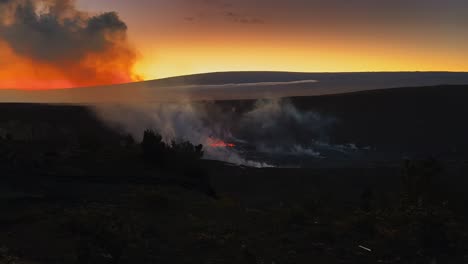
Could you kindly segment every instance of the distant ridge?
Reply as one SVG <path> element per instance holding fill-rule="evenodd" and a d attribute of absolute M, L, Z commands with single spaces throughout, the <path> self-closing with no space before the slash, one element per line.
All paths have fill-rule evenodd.
<path fill-rule="evenodd" d="M 143 83 L 152 83 L 164 86 L 195 85 L 216 85 L 230 83 L 236 83 L 240 84 L 244 83 L 267 82 L 287 82 L 307 80 L 318 78 L 331 78 L 344 75 L 352 75 L 364 77 L 374 75 L 393 75 L 397 74 L 420 75 L 451 75 L 458 76 L 459 74 L 468 76 L 468 72 L 451 72 L 445 71 L 423 72 L 418 71 L 410 72 L 293 72 L 271 71 L 232 71 L 230 72 L 219 72 L 203 73 L 169 77 L 158 79 L 143 81 Z"/>
<path fill-rule="evenodd" d="M 468 85 L 468 73 L 452 72 L 376 72 L 346 73 L 309 73 L 287 72 L 216 72 L 212 73 L 198 74 L 147 81 L 114 85 L 67 89 L 37 91 L 17 90 L 0 90 L 0 102 L 73 103 L 137 103 L 163 101 L 196 100 L 227 100 L 273 98 L 304 96 L 315 96 L 347 93 L 360 91 L 409 87 L 425 87 L 443 85 L 449 86 L 458 85 Z"/>
<path fill-rule="evenodd" d="M 260 71 L 237 71 L 235 72 L 218 72 L 194 74 L 170 77 L 145 81 L 148 82 L 154 82 L 162 85 L 173 86 L 190 84 L 193 85 L 216 85 L 230 83 L 237 83 L 241 84 L 244 83 L 267 82 L 288 82 L 305 80 L 316 76 L 321 73 L 291 72 Z"/>

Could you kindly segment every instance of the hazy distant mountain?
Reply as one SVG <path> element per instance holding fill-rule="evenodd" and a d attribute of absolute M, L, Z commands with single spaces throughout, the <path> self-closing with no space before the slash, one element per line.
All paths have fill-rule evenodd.
<path fill-rule="evenodd" d="M 221 72 L 184 76 L 126 84 L 106 86 L 43 91 L 0 90 L 0 102 L 83 103 L 110 102 L 124 103 L 129 102 L 142 102 L 180 100 L 204 100 L 272 98 L 298 96 L 308 96 L 345 93 L 359 91 L 389 88 L 433 86 L 438 85 L 459 85 L 468 84 L 468 73 L 438 72 L 402 72 L 370 73 L 301 73 L 279 72 Z"/>
<path fill-rule="evenodd" d="M 192 85 L 216 85 L 232 83 L 240 84 L 249 83 L 272 82 L 290 82 L 306 80 L 333 81 L 356 81 L 356 80 L 377 82 L 394 82 L 393 86 L 397 82 L 407 85 L 410 82 L 422 81 L 429 82 L 433 85 L 448 84 L 466 84 L 468 80 L 468 73 L 452 72 L 386 72 L 326 73 L 311 73 L 289 72 L 272 72 L 251 71 L 247 72 L 220 72 L 190 75 L 160 79 L 146 82 L 163 86 Z M 401 87 L 397 84 L 396 87 Z"/>

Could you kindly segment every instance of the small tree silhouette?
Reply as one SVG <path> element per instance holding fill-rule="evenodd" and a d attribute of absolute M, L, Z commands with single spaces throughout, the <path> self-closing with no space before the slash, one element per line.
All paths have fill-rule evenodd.
<path fill-rule="evenodd" d="M 171 146 L 176 158 L 187 160 L 198 160 L 202 158 L 204 154 L 203 147 L 201 144 L 196 146 L 191 143 L 187 141 L 184 141 L 180 143 L 176 143 L 175 141 L 172 141 Z"/>
<path fill-rule="evenodd" d="M 135 144 L 135 140 L 131 134 L 128 134 L 124 136 L 123 141 L 125 147 L 129 147 L 134 145 Z"/>
<path fill-rule="evenodd" d="M 145 130 L 143 140 L 141 144 L 142 149 L 144 158 L 150 160 L 156 159 L 159 158 L 164 158 L 167 148 L 166 144 L 162 141 L 162 135 L 158 134 L 151 130 Z"/>
<path fill-rule="evenodd" d="M 144 133 L 143 140 L 141 144 L 144 158 L 161 166 L 178 167 L 189 165 L 201 159 L 204 153 L 203 149 L 203 145 L 198 145 L 196 146 L 186 140 L 179 143 L 172 141 L 170 145 L 166 144 L 163 140 L 161 135 L 151 130 L 146 130 Z"/>
<path fill-rule="evenodd" d="M 157 166 L 162 169 L 170 171 L 171 176 L 177 176 L 181 180 L 180 184 L 186 188 L 191 189 L 196 189 L 205 193 L 211 197 L 217 198 L 216 192 L 211 185 L 209 177 L 200 165 L 199 160 L 204 156 L 203 145 L 194 145 L 188 141 L 184 141 L 180 142 L 172 141 L 170 145 L 164 142 L 161 135 L 151 130 L 146 130 L 144 133 L 143 140 L 141 144 L 144 159 L 153 166 Z"/>

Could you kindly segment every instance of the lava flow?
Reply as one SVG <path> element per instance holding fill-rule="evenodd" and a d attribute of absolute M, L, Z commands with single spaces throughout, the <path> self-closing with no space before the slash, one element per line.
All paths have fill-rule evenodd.
<path fill-rule="evenodd" d="M 223 141 L 219 139 L 215 139 L 211 138 L 208 140 L 208 144 L 210 147 L 219 148 L 232 148 L 236 146 L 236 145 L 232 143 L 228 143 Z"/>

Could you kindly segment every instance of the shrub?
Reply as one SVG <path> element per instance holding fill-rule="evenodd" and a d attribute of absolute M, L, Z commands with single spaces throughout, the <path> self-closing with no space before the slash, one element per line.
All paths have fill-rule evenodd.
<path fill-rule="evenodd" d="M 129 147 L 134 145 L 135 143 L 135 141 L 132 135 L 131 134 L 127 134 L 123 139 L 123 143 L 125 147 Z"/>
<path fill-rule="evenodd" d="M 167 151 L 167 146 L 162 140 L 162 136 L 158 134 L 151 130 L 145 130 L 143 140 L 141 144 L 143 155 L 146 159 L 153 160 L 159 160 L 165 156 Z"/>
<path fill-rule="evenodd" d="M 19 263 L 17 258 L 11 255 L 8 249 L 9 248 L 4 247 L 0 247 L 0 264 L 14 264 Z"/>
<path fill-rule="evenodd" d="M 162 166 L 177 167 L 189 165 L 202 158 L 204 153 L 203 149 L 203 145 L 198 145 L 196 146 L 186 140 L 179 143 L 172 141 L 170 145 L 164 142 L 161 135 L 151 130 L 146 130 L 141 145 L 144 158 L 149 161 L 153 162 L 157 165 Z"/>
<path fill-rule="evenodd" d="M 144 159 L 150 164 L 169 171 L 171 176 L 177 178 L 175 182 L 185 188 L 200 191 L 213 198 L 219 198 L 211 185 L 209 177 L 200 165 L 199 160 L 204 156 L 203 145 L 194 145 L 188 141 L 182 141 L 178 143 L 172 140 L 171 144 L 166 144 L 163 140 L 161 135 L 151 130 L 146 130 L 141 145 Z"/>
<path fill-rule="evenodd" d="M 180 143 L 176 143 L 175 141 L 172 141 L 171 146 L 173 154 L 174 155 L 176 159 L 193 160 L 198 160 L 202 158 L 204 154 L 203 147 L 201 144 L 196 146 L 191 143 L 187 141 L 184 141 Z"/>
<path fill-rule="evenodd" d="M 111 263 L 116 264 L 126 262 L 122 260 L 129 257 L 134 249 L 142 247 L 141 235 L 142 231 L 141 227 L 137 225 L 138 222 L 130 215 L 121 212 L 103 209 L 98 209 L 82 208 L 76 211 L 72 211 L 70 215 L 65 220 L 64 227 L 76 237 L 76 256 L 79 263 Z"/>

